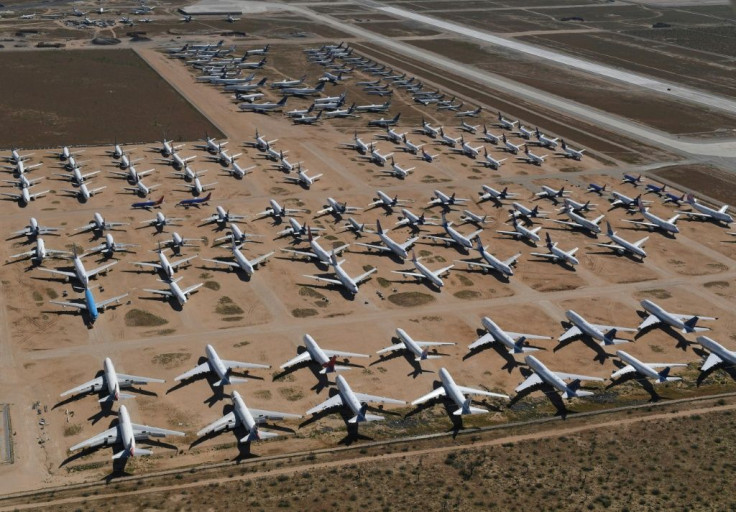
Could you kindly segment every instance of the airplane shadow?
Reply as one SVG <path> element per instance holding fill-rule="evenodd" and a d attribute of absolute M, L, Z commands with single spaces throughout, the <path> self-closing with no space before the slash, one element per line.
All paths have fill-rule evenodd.
<path fill-rule="evenodd" d="M 139 296 L 137 299 L 147 301 L 161 301 L 168 302 L 170 306 L 174 311 L 179 312 L 183 311 L 183 307 L 175 298 L 166 296 L 160 297 L 153 297 Z"/>
<path fill-rule="evenodd" d="M 736 381 L 736 368 L 730 365 L 726 362 L 722 362 L 712 367 L 705 371 L 701 371 L 701 372 L 696 381 L 696 386 L 700 386 L 704 380 L 714 372 L 718 370 L 723 370 L 730 376 L 732 380 Z M 701 352 L 705 353 L 707 358 L 707 352 L 703 351 L 696 351 L 696 353 Z"/>
<path fill-rule="evenodd" d="M 355 296 L 353 295 L 343 287 L 339 285 L 329 283 L 325 285 L 320 285 L 309 283 L 297 283 L 301 286 L 311 288 L 334 291 L 337 291 L 344 299 L 352 302 L 356 300 Z M 326 277 L 332 279 L 336 277 L 332 274 L 328 274 L 325 276 L 320 274 L 319 277 Z"/>
<path fill-rule="evenodd" d="M 687 352 L 688 347 L 697 344 L 688 340 L 679 332 L 668 325 L 664 324 L 659 324 L 646 327 L 638 331 L 634 336 L 634 340 L 637 340 L 648 333 L 658 329 L 660 329 L 669 335 L 677 341 L 676 347 L 675 347 Z M 649 314 L 638 311 L 637 312 L 641 318 L 646 318 Z"/>
<path fill-rule="evenodd" d="M 507 406 L 510 408 L 522 399 L 535 391 L 542 391 L 555 408 L 556 410 L 555 416 L 559 416 L 563 419 L 566 419 L 569 414 L 573 414 L 576 412 L 567 408 L 563 398 L 556 391 L 553 387 L 546 383 L 542 383 L 525 389 L 517 393 L 510 401 Z"/>
<path fill-rule="evenodd" d="M 618 258 L 625 258 L 635 263 L 643 263 L 644 259 L 637 256 L 628 252 L 619 253 L 618 251 L 608 250 L 593 250 L 591 251 L 586 251 L 586 254 L 597 255 L 614 256 Z"/>
<path fill-rule="evenodd" d="M 650 395 L 650 403 L 657 402 L 665 398 L 658 394 L 653 385 L 648 379 L 639 375 L 635 372 L 631 372 L 622 376 L 616 380 L 612 380 L 610 384 L 605 389 L 607 390 L 619 385 L 633 380 L 639 383 L 644 390 Z"/>
<path fill-rule="evenodd" d="M 246 272 L 239 267 L 237 268 L 229 266 L 225 268 L 213 266 L 202 265 L 197 267 L 195 267 L 203 271 L 222 272 L 231 274 L 235 274 L 241 282 L 250 282 L 252 277 Z M 214 258 L 219 260 L 228 261 L 224 259 Z"/>
<path fill-rule="evenodd" d="M 532 262 L 545 263 L 552 265 L 557 265 L 561 268 L 571 272 L 576 272 L 576 268 L 568 263 L 560 261 L 556 261 L 556 262 L 551 259 L 539 257 L 533 257 L 528 260 Z"/>

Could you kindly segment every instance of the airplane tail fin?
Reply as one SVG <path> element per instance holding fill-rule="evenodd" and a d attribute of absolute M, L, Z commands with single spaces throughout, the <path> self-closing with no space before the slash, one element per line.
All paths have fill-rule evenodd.
<path fill-rule="evenodd" d="M 287 96 L 283 96 L 281 100 L 276 104 L 280 106 L 286 105 L 285 104 L 288 98 Z"/>
<path fill-rule="evenodd" d="M 688 320 L 684 322 L 684 327 L 682 330 L 683 333 L 704 332 L 710 329 L 700 327 L 696 327 L 696 325 L 699 320 L 699 316 L 694 316 Z"/>
<path fill-rule="evenodd" d="M 593 393 L 589 391 L 585 391 L 580 389 L 581 383 L 580 379 L 576 379 L 568 385 L 568 390 L 564 392 L 562 396 L 567 399 L 575 397 L 591 396 Z"/>
<path fill-rule="evenodd" d="M 617 329 L 614 328 L 604 334 L 603 345 L 615 345 L 625 343 L 625 340 L 616 340 Z"/>
<path fill-rule="evenodd" d="M 337 357 L 335 356 L 331 356 L 327 362 L 322 364 L 322 369 L 319 374 L 324 374 L 331 373 L 335 371 L 336 371 L 336 364 Z"/>
<path fill-rule="evenodd" d="M 668 376 L 672 368 L 668 366 L 658 373 L 659 377 L 658 380 L 659 382 L 663 382 L 668 380 Z"/>
<path fill-rule="evenodd" d="M 526 352 L 524 345 L 526 341 L 526 337 L 522 336 L 514 343 L 514 346 L 512 350 L 511 348 L 508 352 L 516 354 Z"/>

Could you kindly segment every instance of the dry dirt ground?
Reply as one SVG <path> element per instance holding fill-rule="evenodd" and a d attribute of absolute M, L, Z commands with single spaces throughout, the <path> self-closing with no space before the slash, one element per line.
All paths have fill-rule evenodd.
<path fill-rule="evenodd" d="M 295 355 L 305 332 L 326 347 L 374 355 L 346 376 L 355 390 L 410 401 L 431 390 L 440 367 L 445 366 L 460 384 L 512 393 L 526 370 L 500 351 L 486 350 L 465 359 L 468 344 L 477 339 L 481 316 L 489 315 L 505 328 L 558 337 L 565 310 L 572 308 L 594 321 L 636 327 L 638 301 L 647 296 L 678 312 L 717 316 L 711 336 L 730 347 L 736 320 L 729 305 L 736 253 L 723 228 L 707 223 L 680 222 L 682 232 L 675 240 L 653 232 L 645 246 L 650 255 L 643 264 L 593 248 L 595 240 L 544 221 L 543 226 L 564 249 L 579 247 L 580 266 L 574 271 L 530 257 L 531 247 L 494 233 L 506 227 L 507 207 L 473 204 L 482 184 L 510 188 L 522 202 L 554 211 L 552 202 L 532 199 L 542 184 L 567 188 L 577 200 L 593 199 L 615 228 L 629 240 L 645 236 L 622 221 L 628 217 L 620 208 L 609 212 L 606 200 L 584 192 L 589 181 L 634 194 L 638 191 L 620 184 L 621 170 L 588 158 L 576 164 L 547 150 L 533 149 L 549 156 L 542 167 L 532 166 L 489 146 L 493 155 L 509 158 L 499 172 L 480 169 L 471 159 L 453 153 L 414 131 L 423 115 L 459 137 L 455 116 L 414 105 L 398 94 L 391 112 L 402 112 L 400 130 L 441 158 L 425 164 L 378 138 L 380 131 L 365 128 L 369 117 L 297 128 L 282 116 L 238 113 L 228 97 L 215 89 L 195 82 L 188 68 L 152 49 L 141 49 L 140 56 L 223 130 L 241 166 L 257 166 L 242 182 L 227 175 L 189 140 L 180 154 L 195 155 L 194 170 L 208 170 L 202 182 L 217 181 L 210 205 L 184 210 L 174 204 L 188 194 L 148 145 L 127 146 L 140 169 L 157 169 L 145 182 L 160 185 L 154 196 L 165 195 L 164 214 L 184 218 L 183 225 L 158 235 L 139 224 L 154 213 L 129 209 L 136 197 L 123 191 L 124 182 L 110 176 L 113 162 L 104 148 L 85 148 L 83 171 L 103 170 L 92 182 L 108 188 L 84 205 L 59 193 L 70 186 L 55 178 L 57 161 L 40 149 L 31 160 L 45 165 L 32 173 L 55 191 L 22 209 L 12 202 L 1 203 L 0 232 L 9 233 L 24 226 L 32 215 L 45 225 L 62 227 L 61 237 L 46 236 L 49 248 L 89 247 L 99 242 L 74 231 L 99 211 L 107 219 L 131 224 L 113 233 L 117 241 L 140 244 L 136 254 L 123 254 L 109 275 L 99 277 L 98 299 L 129 292 L 122 306 L 104 313 L 91 330 L 82 319 L 47 303 L 53 297 L 79 298 L 70 285 L 53 279 L 24 263 L 8 263 L 1 268 L 3 285 L 0 401 L 11 402 L 16 463 L 0 469 L 3 492 L 98 479 L 110 474 L 109 448 L 66 460 L 68 447 L 109 427 L 118 406 L 106 411 L 90 396 L 59 403 L 59 393 L 94 377 L 106 356 L 112 358 L 119 372 L 164 378 L 167 384 L 149 386 L 126 404 L 134 421 L 186 431 L 186 437 L 155 448 L 155 457 L 134 460 L 124 469 L 131 473 L 248 456 L 236 448 L 232 432 L 195 444 L 195 432 L 221 415 L 229 402 L 203 380 L 174 386 L 173 377 L 196 365 L 210 342 L 224 358 L 271 364 L 271 371 L 253 371 L 249 382 L 238 386 L 248 405 L 300 414 L 328 397 L 331 389 L 308 368 L 278 376 L 278 366 Z M 354 242 L 352 233 L 339 233 L 342 223 L 329 217 L 313 218 L 329 196 L 365 209 L 378 189 L 411 201 L 410 209 L 420 212 L 435 188 L 470 199 L 469 209 L 490 216 L 481 239 L 501 258 L 521 252 L 517 273 L 508 281 L 458 268 L 451 272 L 441 293 L 390 272 L 411 266 L 351 245 L 344 268 L 353 276 L 374 265 L 379 269 L 352 300 L 337 290 L 316 286 L 302 275 L 327 272 L 313 263 L 292 260 L 279 250 L 291 246 L 289 239 L 273 240 L 281 226 L 253 218 L 274 198 L 283 204 L 307 208 L 302 220 L 324 228 L 322 244 Z M 132 261 L 153 261 L 155 244 L 176 229 L 182 236 L 207 238 L 205 243 L 182 254 L 202 256 L 178 272 L 183 284 L 206 283 L 180 311 L 142 289 L 162 287 L 151 272 L 138 272 Z M 212 247 L 212 241 L 227 231 L 199 223 L 218 205 L 249 218 L 240 227 L 261 236 L 243 248 L 248 257 L 276 250 L 271 260 L 250 279 L 237 272 L 223 271 L 200 259 L 227 256 L 226 250 Z M 284 423 L 284 437 L 251 447 L 256 454 L 281 453 L 351 443 L 340 415 Z M 540 358 L 553 369 L 608 377 L 617 366 L 597 345 L 575 342 L 559 348 L 555 341 L 542 341 Z M 444 407 L 434 406 L 402 419 L 411 408 L 384 411 L 390 421 L 363 429 L 366 436 L 382 439 L 424 430 L 446 430 L 453 425 Z M 699 363 L 701 353 L 680 336 L 654 330 L 626 348 L 644 360 Z M 310 172 L 325 174 L 309 191 L 291 184 L 252 148 L 241 147 L 257 130 Z M 457 342 L 441 352 L 447 356 L 424 364 L 421 372 L 403 356 L 379 360 L 374 351 L 390 344 L 397 326 L 419 339 Z M 405 182 L 380 175 L 380 169 L 343 146 L 356 132 L 365 140 L 375 140 L 381 152 L 394 151 L 398 164 L 417 168 Z M 311 84 L 321 72 L 290 45 L 274 45 L 265 74 L 270 79 L 307 74 Z M 531 404 L 544 404 L 542 414 L 555 414 L 544 398 L 531 395 L 507 410 L 503 402 L 487 402 L 494 414 L 465 421 L 471 426 L 527 415 Z M 415 246 L 430 268 L 438 268 L 466 254 L 422 239 Z M 392 226 L 399 217 L 376 208 L 356 215 L 362 222 Z M 664 397 L 688 394 L 699 373 L 689 369 L 684 383 L 665 386 L 658 391 Z M 2 259 L 32 247 L 22 239 L 6 241 L 0 249 Z M 705 389 L 719 390 L 729 379 L 717 372 L 704 381 Z M 597 389 L 602 407 L 624 391 Z M 668 217 L 673 210 L 654 199 L 653 212 Z M 633 400 L 648 400 L 651 393 L 633 386 Z M 372 101 L 347 87 L 358 103 Z M 410 234 L 404 228 L 392 234 L 400 241 Z M 306 100 L 289 100 L 289 108 L 305 106 Z M 485 115 L 477 121 L 493 126 L 493 118 Z M 88 256 L 84 263 L 90 267 L 102 262 Z M 43 265 L 60 268 L 66 263 L 49 261 Z M 343 92 L 341 86 L 328 88 L 327 94 Z M 467 234 L 476 228 L 462 224 L 460 230 Z M 460 210 L 447 215 L 458 223 Z M 41 414 L 30 408 L 38 400 Z M 589 406 L 574 402 L 572 410 Z M 357 73 L 353 80 L 369 78 Z"/>

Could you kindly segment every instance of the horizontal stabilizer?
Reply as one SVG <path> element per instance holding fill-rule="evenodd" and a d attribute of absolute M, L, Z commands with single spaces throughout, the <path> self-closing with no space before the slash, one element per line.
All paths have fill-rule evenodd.
<path fill-rule="evenodd" d="M 485 414 L 490 411 L 477 407 L 470 406 L 465 408 L 460 408 L 453 412 L 453 416 L 454 415 L 458 416 L 468 414 Z"/>
<path fill-rule="evenodd" d="M 574 397 L 578 397 L 591 396 L 595 393 L 589 391 L 581 390 L 576 390 L 573 395 L 566 391 L 562 396 L 567 399 L 570 399 Z"/>

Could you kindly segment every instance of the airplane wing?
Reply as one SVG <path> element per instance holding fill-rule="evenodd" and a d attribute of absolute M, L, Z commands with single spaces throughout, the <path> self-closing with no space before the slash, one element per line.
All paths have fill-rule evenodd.
<path fill-rule="evenodd" d="M 362 393 L 354 393 L 357 399 L 361 402 L 372 402 L 393 404 L 400 405 L 405 405 L 406 403 L 405 401 L 379 396 L 366 394 Z"/>
<path fill-rule="evenodd" d="M 433 240 L 440 241 L 447 243 L 455 243 L 455 241 L 454 240 L 450 238 L 432 235 L 426 235 L 423 237 L 429 239 Z"/>
<path fill-rule="evenodd" d="M 573 326 L 570 328 L 558 338 L 558 341 L 562 342 L 580 335 L 582 334 L 582 332 L 577 326 Z"/>
<path fill-rule="evenodd" d="M 658 324 L 662 322 L 661 321 L 657 316 L 653 315 L 649 315 L 638 327 L 639 330 L 641 330 Z"/>
<path fill-rule="evenodd" d="M 517 339 L 523 337 L 529 340 L 548 340 L 552 339 L 551 337 L 531 334 L 511 332 L 505 331 L 507 335 L 516 340 Z"/>
<path fill-rule="evenodd" d="M 327 350 L 322 351 L 329 357 L 347 357 L 345 358 L 356 357 L 367 358 L 371 356 L 365 354 L 355 353 L 343 351 Z"/>
<path fill-rule="evenodd" d="M 411 402 L 411 405 L 417 405 L 423 403 L 441 396 L 445 395 L 446 393 L 444 386 L 440 386 L 431 392 Z"/>
<path fill-rule="evenodd" d="M 486 334 L 482 336 L 468 346 L 468 349 L 472 351 L 473 350 L 484 345 L 494 343 L 495 339 L 490 333 L 486 333 Z"/>
<path fill-rule="evenodd" d="M 384 252 L 391 251 L 388 247 L 370 244 L 356 242 L 355 245 L 356 245 L 369 248 L 369 249 L 373 249 Z"/>
<path fill-rule="evenodd" d="M 263 419 L 273 420 L 288 419 L 295 419 L 302 418 L 302 416 L 294 414 L 259 409 L 249 408 L 250 413 L 256 420 Z"/>
<path fill-rule="evenodd" d="M 182 374 L 174 378 L 175 381 L 182 381 L 201 374 L 210 372 L 211 370 L 209 363 L 205 362 Z"/>
<path fill-rule="evenodd" d="M 118 382 L 128 384 L 135 384 L 158 383 L 164 383 L 165 380 L 160 379 L 137 376 L 125 374 L 117 373 Z"/>
<path fill-rule="evenodd" d="M 315 254 L 310 252 L 287 249 L 282 248 L 281 251 L 307 257 L 313 258 L 317 258 L 319 257 Z"/>
<path fill-rule="evenodd" d="M 281 369 L 285 369 L 298 364 L 308 361 L 312 360 L 311 356 L 309 352 L 305 350 L 305 351 L 280 366 Z"/>
<path fill-rule="evenodd" d="M 83 392 L 87 392 L 96 387 L 101 387 L 103 383 L 103 379 L 101 376 L 85 383 L 62 393 L 61 394 L 62 397 L 67 395 L 76 394 Z"/>
<path fill-rule="evenodd" d="M 433 272 L 434 275 L 438 277 L 441 276 L 446 273 L 454 267 L 454 264 L 453 264 Z"/>
<path fill-rule="evenodd" d="M 599 377 L 595 377 L 583 375 L 560 372 L 553 372 L 559 377 L 564 380 L 581 380 L 581 381 L 585 380 L 590 381 L 602 381 L 605 380 Z"/>
<path fill-rule="evenodd" d="M 87 308 L 86 304 L 82 302 L 77 303 L 73 302 L 55 301 L 49 301 L 49 304 L 50 303 L 67 307 L 71 307 L 76 308 L 82 310 L 86 310 Z"/>
<path fill-rule="evenodd" d="M 198 283 L 182 290 L 182 293 L 184 293 L 184 295 L 188 295 L 190 293 L 201 287 L 205 283 Z"/>
<path fill-rule="evenodd" d="M 618 331 L 625 332 L 635 332 L 638 330 L 637 329 L 615 326 L 595 324 L 590 324 L 594 327 L 597 328 L 602 331 L 608 331 L 614 329 Z"/>
<path fill-rule="evenodd" d="M 673 316 L 683 321 L 689 320 L 694 317 L 696 317 L 696 315 L 699 320 L 717 320 L 717 318 L 713 317 L 707 317 L 698 315 L 688 314 L 681 314 L 669 313 Z"/>
<path fill-rule="evenodd" d="M 596 246 L 606 248 L 618 251 L 626 251 L 627 249 L 615 243 L 596 243 L 592 245 Z"/>
<path fill-rule="evenodd" d="M 545 253 L 531 252 L 530 255 L 555 260 L 559 259 L 559 257 L 553 254 L 549 253 Z"/>
<path fill-rule="evenodd" d="M 230 261 L 219 260 L 213 259 L 209 259 L 203 258 L 202 261 L 225 265 L 235 268 L 240 268 L 240 267 L 237 263 Z"/>
<path fill-rule="evenodd" d="M 566 221 L 554 219 L 551 219 L 552 222 L 565 225 L 578 228 L 582 227 L 581 225 L 575 222 L 570 221 Z"/>
<path fill-rule="evenodd" d="M 648 222 L 642 221 L 635 221 L 631 220 L 623 219 L 623 222 L 627 222 L 638 226 L 644 226 L 648 228 L 659 228 L 656 224 Z"/>
<path fill-rule="evenodd" d="M 39 267 L 38 270 L 61 275 L 72 278 L 76 278 L 76 274 L 73 272 L 62 271 L 54 269 L 48 269 L 43 267 Z"/>
<path fill-rule="evenodd" d="M 234 428 L 237 422 L 234 412 L 229 412 L 229 413 L 208 425 L 199 431 L 195 435 L 200 436 L 214 432 L 218 432 L 226 429 L 230 429 Z"/>
<path fill-rule="evenodd" d="M 106 270 L 119 262 L 115 261 L 108 264 L 104 265 L 103 265 L 94 269 L 87 271 L 87 276 L 90 277 L 95 275 Z"/>
<path fill-rule="evenodd" d="M 361 284 L 363 281 L 367 280 L 370 275 L 374 273 L 379 269 L 375 268 L 374 268 L 357 277 L 354 280 L 356 284 L 357 285 Z"/>
<path fill-rule="evenodd" d="M 336 279 L 331 279 L 317 276 L 309 275 L 303 275 L 303 277 L 305 277 L 313 279 L 321 282 L 325 282 L 337 285 L 342 285 L 342 282 Z"/>
<path fill-rule="evenodd" d="M 626 366 L 616 371 L 611 374 L 611 378 L 614 379 L 618 378 L 624 375 L 630 374 L 636 372 L 636 370 L 633 366 L 629 365 Z"/>
<path fill-rule="evenodd" d="M 407 348 L 405 344 L 403 343 L 398 343 L 385 348 L 381 349 L 376 352 L 377 354 L 381 354 L 389 352 L 403 350 Z"/>
<path fill-rule="evenodd" d="M 251 265 L 255 267 L 256 266 L 269 258 L 274 254 L 274 251 L 272 251 L 268 253 L 260 256 L 252 260 L 250 260 Z"/>
<path fill-rule="evenodd" d="M 181 265 L 182 265 L 198 257 L 198 255 L 195 255 L 190 257 L 181 259 L 170 263 L 172 267 L 176 269 L 177 268 Z"/>
<path fill-rule="evenodd" d="M 415 272 L 405 271 L 391 271 L 391 272 L 411 277 L 414 277 L 422 279 L 426 277 L 423 274 Z"/>
<path fill-rule="evenodd" d="M 509 396 L 504 394 L 494 393 L 489 391 L 483 390 L 467 387 L 462 386 L 458 386 L 458 389 L 464 394 L 473 394 L 501 398 L 509 398 Z"/>
<path fill-rule="evenodd" d="M 495 232 L 502 234 L 504 234 L 514 236 L 522 236 L 522 233 L 521 233 L 517 231 L 510 231 L 498 230 Z"/>
<path fill-rule="evenodd" d="M 68 450 L 73 451 L 83 448 L 97 447 L 106 444 L 116 444 L 120 438 L 119 434 L 119 430 L 117 426 L 115 426 L 95 436 L 73 446 Z"/>
<path fill-rule="evenodd" d="M 543 383 L 543 381 L 537 373 L 534 373 L 528 377 L 524 382 L 515 388 L 515 392 L 519 393 L 520 392 Z"/>
<path fill-rule="evenodd" d="M 133 433 L 136 438 L 146 436 L 156 437 L 175 436 L 183 436 L 186 435 L 182 432 L 176 431 L 144 425 L 139 424 L 131 423 Z"/>
<path fill-rule="evenodd" d="M 222 362 L 225 366 L 229 368 L 240 369 L 268 369 L 272 366 L 268 365 L 242 362 L 229 360 L 222 360 Z"/>
<path fill-rule="evenodd" d="M 144 289 L 142 290 L 144 291 L 155 294 L 163 295 L 169 297 L 173 296 L 172 292 L 168 290 L 145 289 Z"/>
<path fill-rule="evenodd" d="M 313 414 L 329 409 L 337 407 L 344 405 L 340 394 L 337 394 L 332 397 L 328 399 L 320 404 L 306 411 L 307 415 Z"/>
<path fill-rule="evenodd" d="M 705 361 L 701 368 L 701 372 L 705 372 L 724 361 L 715 353 L 711 353 Z"/>

